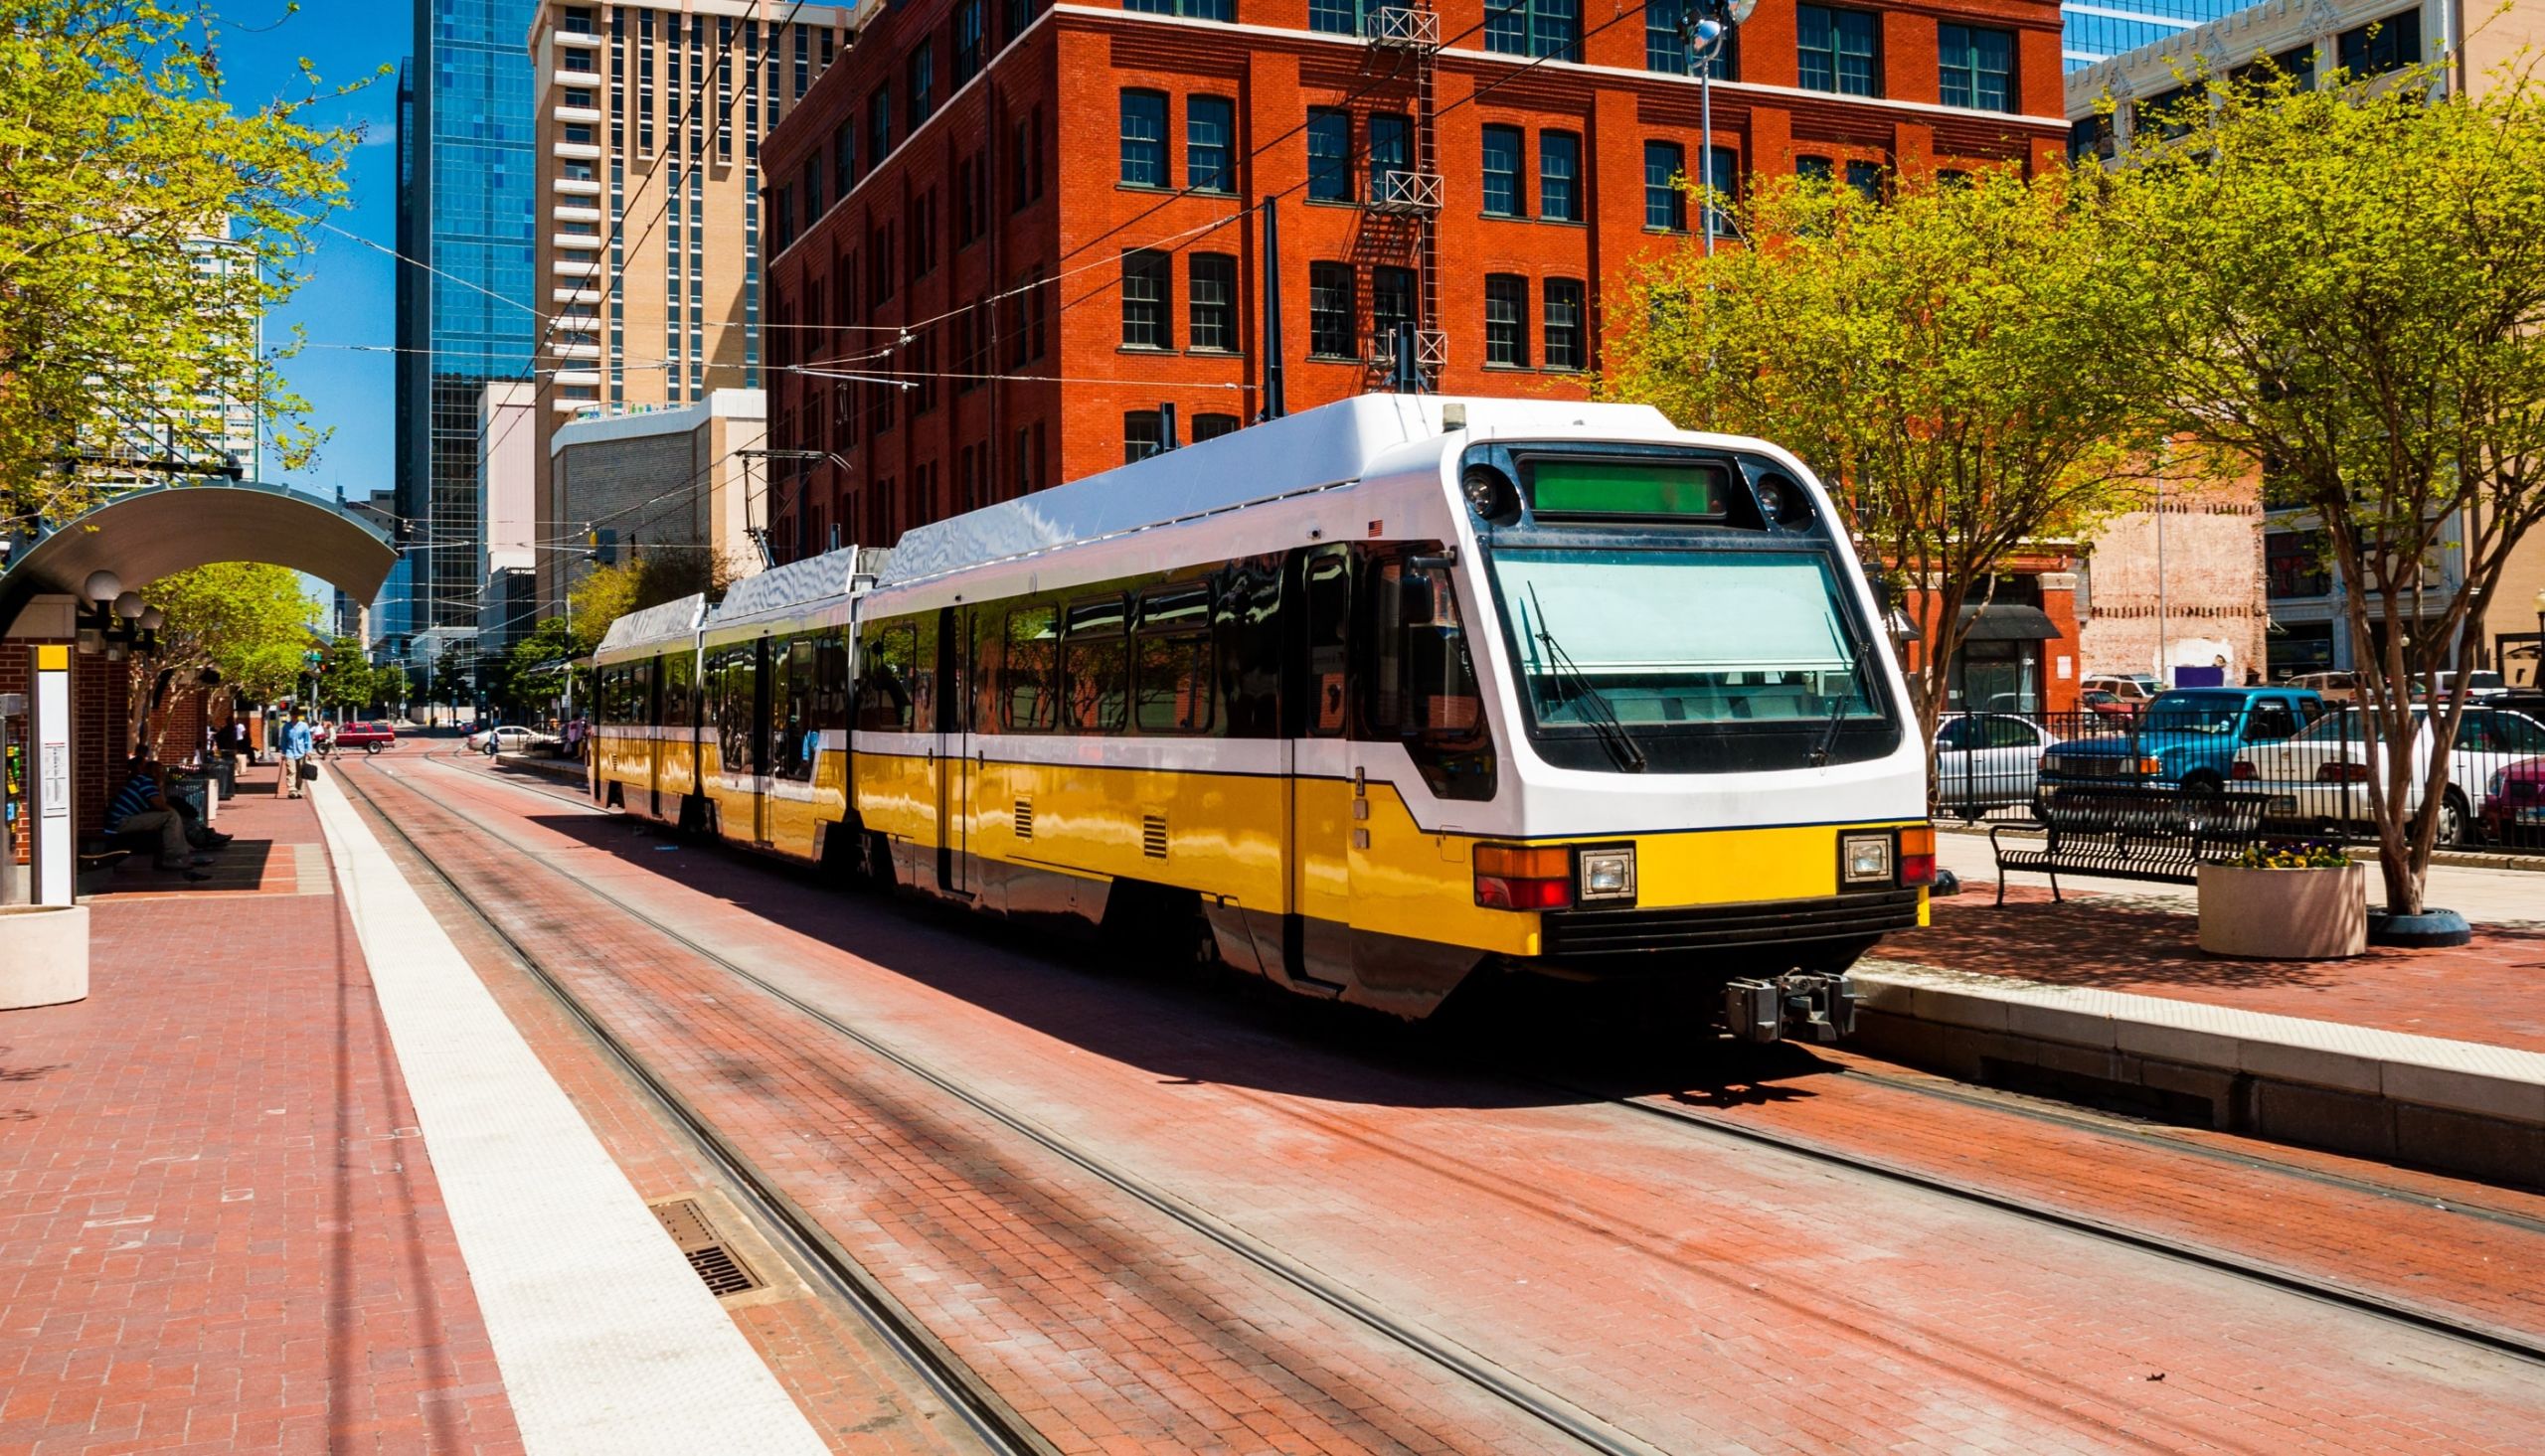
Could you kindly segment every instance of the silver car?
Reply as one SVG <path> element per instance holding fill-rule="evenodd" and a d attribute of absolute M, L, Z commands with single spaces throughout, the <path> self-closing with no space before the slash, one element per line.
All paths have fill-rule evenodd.
<path fill-rule="evenodd" d="M 2029 805 L 2035 796 L 2041 756 L 2057 739 L 2045 728 L 2027 719 L 2001 714 L 1958 714 L 1946 718 L 1938 728 L 1936 764 L 1939 806 L 1974 820 L 1994 808 Z"/>

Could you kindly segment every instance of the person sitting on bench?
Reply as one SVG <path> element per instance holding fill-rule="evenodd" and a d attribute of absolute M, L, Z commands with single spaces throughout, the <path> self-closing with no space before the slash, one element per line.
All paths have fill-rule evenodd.
<path fill-rule="evenodd" d="M 211 878 L 194 866 L 209 862 L 207 857 L 189 855 L 194 839 L 183 816 L 165 794 L 157 764 L 145 751 L 129 760 L 126 781 L 109 805 L 105 818 L 110 834 L 156 835 L 159 844 L 153 861 L 158 869 L 183 872 L 187 880 L 200 882 Z M 201 829 L 202 843 L 209 849 L 229 843 L 230 837 Z"/>

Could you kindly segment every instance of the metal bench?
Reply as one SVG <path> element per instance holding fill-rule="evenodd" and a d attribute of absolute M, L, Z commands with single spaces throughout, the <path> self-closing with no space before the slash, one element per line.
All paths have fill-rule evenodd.
<path fill-rule="evenodd" d="M 2112 786 L 2083 788 L 2059 786 L 2040 789 L 2033 804 L 2034 824 L 1997 824 L 1988 835 L 1998 874 L 1997 904 L 2002 904 L 2008 871 L 2045 873 L 2056 900 L 2064 900 L 2058 882 L 2059 873 L 2133 881 L 2196 884 L 2199 865 L 2234 858 L 2260 839 L 2269 795 L 2244 792 L 2187 793 L 2172 787 Z"/>

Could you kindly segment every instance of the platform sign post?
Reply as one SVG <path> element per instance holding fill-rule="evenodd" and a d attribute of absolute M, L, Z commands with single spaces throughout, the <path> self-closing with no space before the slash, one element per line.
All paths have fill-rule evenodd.
<path fill-rule="evenodd" d="M 57 644 L 34 645 L 34 675 L 29 742 L 33 781 L 32 868 L 33 902 L 42 905 L 68 905 L 74 903 L 77 843 L 73 825 L 73 723 L 69 646 Z"/>

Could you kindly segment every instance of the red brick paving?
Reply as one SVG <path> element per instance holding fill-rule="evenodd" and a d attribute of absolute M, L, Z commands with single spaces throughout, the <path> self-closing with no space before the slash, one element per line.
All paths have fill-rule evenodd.
<path fill-rule="evenodd" d="M 2481 927 L 2469 946 L 2445 950 L 2374 949 L 2360 958 L 2323 962 L 2269 962 L 2208 958 L 2196 946 L 2196 916 L 2121 904 L 2093 891 L 2067 890 L 2067 903 L 2053 903 L 2046 889 L 2011 887 L 2003 908 L 1992 905 L 1993 886 L 1969 885 L 1963 894 L 1937 900 L 1932 928 L 1887 937 L 1877 953 L 1884 958 L 2062 985 L 2086 986 L 2528 1050 L 2545 1052 L 2545 999 L 2526 993 L 2545 981 L 2545 931 Z M 2539 907 L 2545 907 L 2545 875 L 2538 875 Z"/>
<path fill-rule="evenodd" d="M 518 1451 L 517 1431 L 353 933 L 333 896 L 190 892 L 105 898 L 92 903 L 92 994 L 83 1003 L 0 1015 L 0 1451 Z M 260 844 L 323 855 L 307 806 L 242 795 L 222 815 L 244 861 Z"/>
<path fill-rule="evenodd" d="M 1875 1431 L 1896 1448 L 2287 1448 L 2308 1442 L 2515 1450 L 2545 1444 L 2545 1390 L 2531 1370 L 2221 1276 L 1656 1122 L 1423 1063 L 1402 1041 L 1368 1053 L 1280 1034 L 1281 1017 L 1244 999 L 1100 976 L 1007 951 L 986 937 L 843 899 L 712 853 L 658 853 L 624 826 L 530 800 L 434 772 L 434 799 L 486 818 L 561 874 L 543 879 L 522 909 L 579 967 L 600 1010 L 661 1057 L 870 1253 L 875 1268 L 990 1361 L 1049 1389 L 1049 1354 L 995 1345 L 1023 1311 L 1051 1307 L 1052 1262 L 1130 1258 L 1209 1275 L 1213 1255 L 1156 1251 L 1156 1230 L 849 1054 L 830 1038 L 568 890 L 588 876 L 958 1078 L 1164 1184 L 1388 1307 L 1669 1447 L 1857 1445 Z M 1979 1170 L 2231 1243 L 2241 1225 L 2287 1222 L 2253 1248 L 2412 1282 L 2426 1265 L 2380 1258 L 2399 1237 L 2450 1241 L 2459 1222 L 2289 1191 L 2257 1171 L 2241 1183 L 2187 1157 L 2120 1156 L 2100 1137 L 2017 1139 L 1981 1108 L 1875 1106 L 1816 1090 L 1780 1093 L 1779 1112 L 1938 1160 L 1959 1139 L 2012 1139 Z M 1170 1354 L 1154 1371 L 1122 1354 L 1125 1308 L 1108 1302 L 1074 1361 L 1229 1403 L 1264 1386 L 1206 1382 Z M 1015 1229 L 1045 1211 L 1102 1222 L 1111 1247 Z M 2530 1317 L 2469 1270 L 2437 1292 L 2506 1319 Z M 2532 1248 L 2500 1235 L 2512 1282 L 2537 1264 Z M 1374 1367 L 1362 1388 L 1408 1389 L 1402 1363 Z M 1120 1407 L 1055 1402 L 1056 1413 L 1089 1421 Z M 1215 1352 L 1262 1368 L 1263 1345 Z"/>

